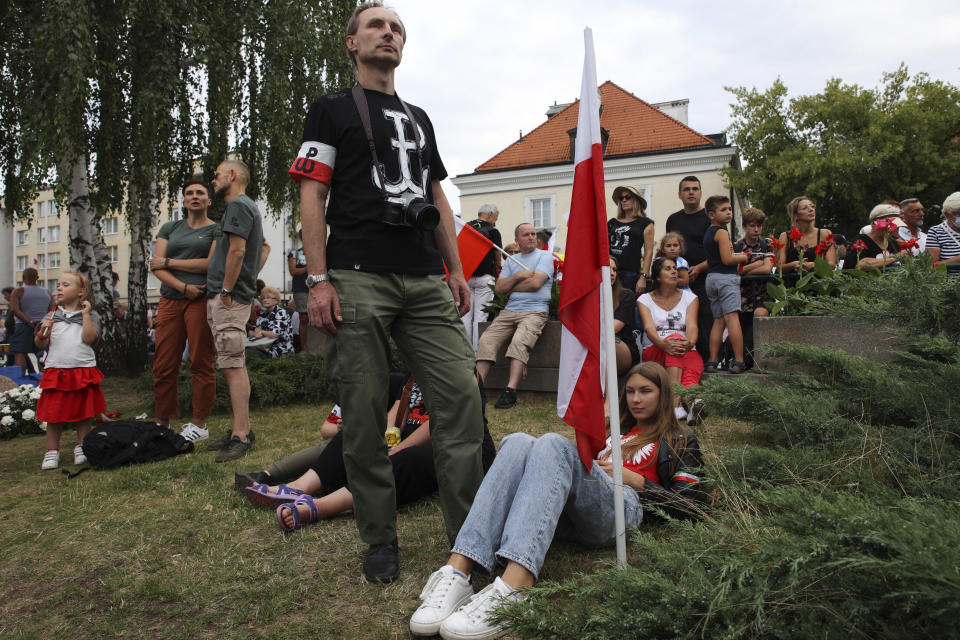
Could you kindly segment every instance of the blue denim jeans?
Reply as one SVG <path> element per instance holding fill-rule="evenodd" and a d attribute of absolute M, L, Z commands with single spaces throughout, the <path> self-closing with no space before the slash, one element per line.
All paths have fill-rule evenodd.
<path fill-rule="evenodd" d="M 580 461 L 575 445 L 565 437 L 551 433 L 538 438 L 522 433 L 515 433 L 504 438 L 493 464 L 486 475 L 451 552 L 466 556 L 492 573 L 498 558 L 516 562 L 537 576 L 554 536 L 594 547 L 613 545 L 616 538 L 614 514 L 614 486 L 611 478 L 594 464 L 588 473 Z M 624 486 L 625 524 L 628 529 L 636 527 L 642 519 L 642 511 L 636 491 Z"/>

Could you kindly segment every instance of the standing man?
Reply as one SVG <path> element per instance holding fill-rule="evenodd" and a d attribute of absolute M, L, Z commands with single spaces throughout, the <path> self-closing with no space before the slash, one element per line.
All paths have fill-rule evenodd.
<path fill-rule="evenodd" d="M 37 285 L 38 274 L 37 270 L 31 267 L 24 270 L 22 274 L 23 285 L 15 289 L 10 296 L 10 308 L 14 317 L 15 325 L 13 334 L 9 341 L 11 350 L 14 355 L 14 364 L 23 368 L 25 375 L 27 364 L 27 354 L 34 353 L 37 349 L 34 343 L 34 331 L 50 308 L 51 296 L 46 289 Z"/>
<path fill-rule="evenodd" d="M 219 450 L 215 462 L 224 462 L 242 457 L 250 450 L 254 440 L 249 418 L 250 385 L 245 364 L 246 326 L 257 284 L 257 275 L 269 256 L 269 246 L 264 240 L 261 215 L 256 205 L 244 192 L 251 177 L 247 166 L 239 160 L 226 160 L 217 167 L 212 183 L 216 196 L 223 197 L 227 204 L 220 228 L 216 231 L 215 248 L 208 265 L 206 291 L 207 299 L 207 320 L 213 335 L 217 353 L 217 365 L 223 373 L 229 390 L 233 415 L 233 429 L 223 437 L 208 444 L 208 450 Z"/>
<path fill-rule="evenodd" d="M 462 318 L 468 338 L 476 351 L 479 336 L 478 331 L 479 323 L 487 320 L 487 314 L 482 308 L 494 299 L 494 293 L 491 287 L 495 282 L 501 266 L 501 256 L 498 248 L 491 248 L 468 282 L 471 294 L 470 309 Z M 499 231 L 495 228 L 499 213 L 498 209 L 492 204 L 485 204 L 478 209 L 478 218 L 468 223 L 497 247 L 502 247 L 502 239 Z"/>
<path fill-rule="evenodd" d="M 538 248 L 538 234 L 532 224 L 522 223 L 515 228 L 515 239 L 520 251 L 508 261 L 496 282 L 496 294 L 509 296 L 505 307 L 488 327 L 479 342 L 477 354 L 477 371 L 484 382 L 496 360 L 499 350 L 506 341 L 511 341 L 505 354 L 509 362 L 509 380 L 495 406 L 498 410 L 511 408 L 517 404 L 516 390 L 525 373 L 530 355 L 548 319 L 554 265 L 552 254 Z"/>
<path fill-rule="evenodd" d="M 481 446 L 483 431 L 480 397 L 474 374 L 474 354 L 460 318 L 470 307 L 470 292 L 463 275 L 456 242 L 453 215 L 439 182 L 448 176 L 437 149 L 433 127 L 425 112 L 400 100 L 394 88 L 394 72 L 401 61 L 406 32 L 398 15 L 378 2 L 364 2 L 355 9 L 347 25 L 346 47 L 357 71 L 357 87 L 320 97 L 307 113 L 302 146 L 289 174 L 300 183 L 304 247 L 307 258 L 308 310 L 311 324 L 329 335 L 330 358 L 345 420 L 343 452 L 360 537 L 370 545 L 362 569 L 368 581 L 388 583 L 399 573 L 394 477 L 384 438 L 390 336 L 395 341 L 423 391 L 431 416 L 431 436 L 447 535 L 452 545 L 482 479 Z M 402 203 L 415 197 L 436 208 L 424 208 L 418 217 Z M 450 274 L 444 284 L 444 262 Z"/>
<path fill-rule="evenodd" d="M 927 234 L 922 231 L 921 226 L 924 220 L 925 210 L 921 202 L 916 198 L 909 198 L 904 200 L 900 203 L 901 213 L 900 217 L 905 224 L 898 228 L 899 239 L 904 242 L 913 239 L 918 240 L 918 247 L 911 250 L 912 254 L 915 256 L 924 251 L 926 246 Z"/>
<path fill-rule="evenodd" d="M 678 196 L 682 203 L 683 208 L 669 216 L 666 223 L 666 232 L 679 232 L 684 238 L 686 246 L 684 257 L 689 264 L 689 287 L 699 298 L 698 326 L 703 327 L 711 326 L 713 322 L 705 287 L 706 273 L 708 268 L 704 243 L 704 236 L 710 225 L 710 221 L 705 210 L 701 205 L 701 184 L 697 176 L 686 176 L 680 182 Z M 698 336 L 697 349 L 702 358 L 707 358 L 709 353 L 709 331 L 701 330 Z"/>

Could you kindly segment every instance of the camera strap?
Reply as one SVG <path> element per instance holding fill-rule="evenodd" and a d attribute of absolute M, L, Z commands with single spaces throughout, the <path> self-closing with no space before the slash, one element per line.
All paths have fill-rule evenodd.
<path fill-rule="evenodd" d="M 363 88 L 358 83 L 352 87 L 351 93 L 363 125 L 372 159 L 379 178 L 381 191 L 385 199 L 388 197 L 385 187 L 386 182 L 382 166 L 378 159 L 374 141 L 369 109 Z M 401 105 L 408 119 L 412 125 L 421 175 L 423 171 L 423 163 L 419 127 L 408 106 L 398 95 L 394 94 Z M 425 196 L 427 185 L 423 185 Z"/>

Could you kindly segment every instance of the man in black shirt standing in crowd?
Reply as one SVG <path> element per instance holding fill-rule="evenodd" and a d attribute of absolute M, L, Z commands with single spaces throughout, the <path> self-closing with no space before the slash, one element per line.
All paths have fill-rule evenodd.
<path fill-rule="evenodd" d="M 487 313 L 483 311 L 483 307 L 490 303 L 494 298 L 494 292 L 490 285 L 494 285 L 501 266 L 501 256 L 498 249 L 492 247 L 471 277 L 468 282 L 471 294 L 470 309 L 462 318 L 468 337 L 476 351 L 478 340 L 478 324 L 487 320 Z M 495 228 L 499 213 L 498 208 L 490 204 L 484 204 L 479 208 L 477 219 L 467 223 L 492 242 L 497 247 L 502 247 L 502 239 L 499 231 Z"/>
<path fill-rule="evenodd" d="M 697 350 L 703 359 L 709 358 L 709 332 L 708 327 L 712 326 L 713 321 L 705 289 L 706 273 L 708 268 L 704 246 L 704 235 L 711 224 L 705 210 L 701 205 L 701 184 L 697 176 L 686 176 L 680 182 L 678 196 L 683 205 L 682 209 L 670 215 L 666 223 L 666 232 L 679 232 L 684 238 L 686 246 L 684 257 L 690 265 L 689 274 L 689 287 L 699 298 L 698 320 L 699 332 L 697 342 Z"/>
<path fill-rule="evenodd" d="M 289 174 L 300 183 L 303 241 L 307 260 L 308 310 L 311 324 L 331 336 L 328 355 L 345 420 L 343 453 L 360 537 L 370 545 L 363 564 L 364 577 L 373 582 L 391 582 L 399 574 L 394 477 L 384 438 L 386 393 L 390 360 L 388 338 L 393 338 L 423 391 L 431 417 L 431 436 L 446 532 L 452 545 L 482 480 L 481 447 L 483 432 L 480 396 L 474 373 L 474 354 L 459 317 L 469 309 L 470 295 L 459 258 L 452 212 L 439 183 L 447 174 L 438 152 L 432 125 L 424 110 L 402 102 L 394 90 L 394 71 L 401 61 L 406 32 L 397 14 L 376 1 L 359 4 L 347 24 L 346 46 L 357 71 L 358 87 L 320 97 L 307 113 L 302 146 Z M 403 202 L 413 197 L 436 206 L 412 221 Z M 450 274 L 444 283 L 444 262 Z"/>

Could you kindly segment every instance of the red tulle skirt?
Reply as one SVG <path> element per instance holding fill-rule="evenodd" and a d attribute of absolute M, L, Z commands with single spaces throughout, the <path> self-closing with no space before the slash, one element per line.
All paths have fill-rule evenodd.
<path fill-rule="evenodd" d="M 105 399 L 98 383 L 105 377 L 96 366 L 64 369 L 56 368 L 46 368 L 39 383 L 42 394 L 37 404 L 36 415 L 39 420 L 53 423 L 76 422 L 91 418 L 105 411 Z"/>

